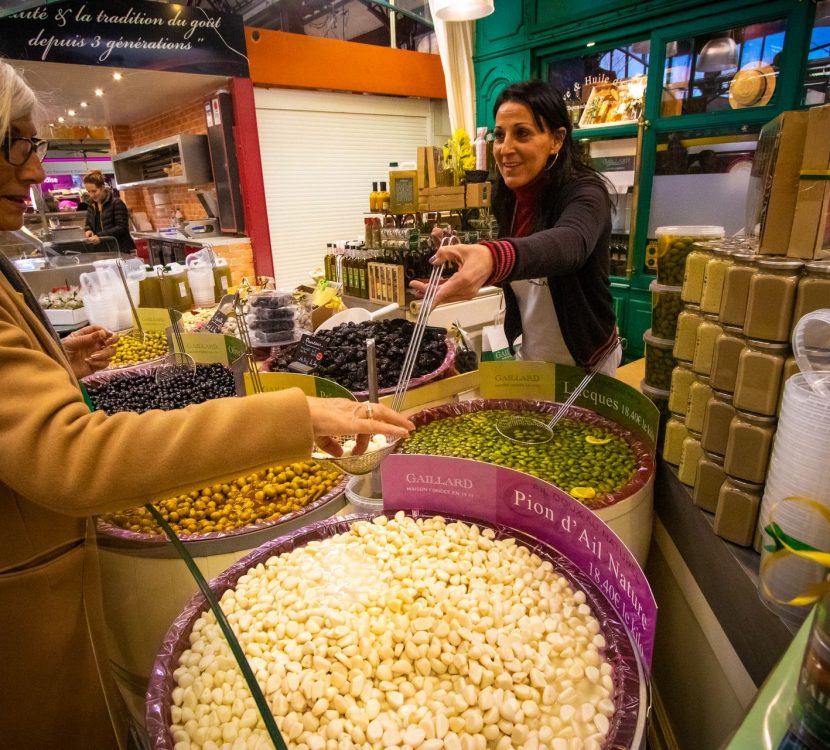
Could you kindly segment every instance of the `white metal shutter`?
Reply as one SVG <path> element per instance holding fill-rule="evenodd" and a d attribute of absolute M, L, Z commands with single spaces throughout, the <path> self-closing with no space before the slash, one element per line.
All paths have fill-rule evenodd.
<path fill-rule="evenodd" d="M 310 281 L 310 272 L 322 266 L 327 242 L 363 238 L 363 214 L 367 211 L 372 182 L 388 181 L 389 161 L 415 162 L 418 146 L 432 143 L 432 109 L 428 100 L 278 89 L 255 89 L 256 105 L 268 218 L 278 288 L 288 289 Z"/>

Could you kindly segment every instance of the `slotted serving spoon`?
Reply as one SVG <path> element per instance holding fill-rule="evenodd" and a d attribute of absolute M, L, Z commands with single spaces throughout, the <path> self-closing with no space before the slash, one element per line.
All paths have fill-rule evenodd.
<path fill-rule="evenodd" d="M 182 375 L 192 375 L 196 369 L 195 361 L 190 355 L 186 353 L 176 312 L 172 306 L 165 288 L 164 279 L 164 269 L 160 268 L 156 270 L 161 282 L 162 297 L 167 308 L 175 340 L 174 349 L 166 355 L 165 359 L 155 371 L 155 382 L 160 385 Z"/>
<path fill-rule="evenodd" d="M 621 344 L 622 339 L 618 337 L 615 343 L 590 370 L 552 418 L 547 423 L 537 418 L 524 415 L 516 415 L 501 420 L 495 425 L 498 433 L 512 442 L 527 445 L 535 445 L 549 442 L 553 437 L 553 428 L 564 416 L 594 376 Z"/>
<path fill-rule="evenodd" d="M 123 261 L 119 256 L 115 262 L 130 308 L 134 326 L 131 330 L 123 335 L 127 337 L 134 338 L 143 344 L 146 339 L 146 333 L 140 320 L 131 294 L 123 267 Z"/>

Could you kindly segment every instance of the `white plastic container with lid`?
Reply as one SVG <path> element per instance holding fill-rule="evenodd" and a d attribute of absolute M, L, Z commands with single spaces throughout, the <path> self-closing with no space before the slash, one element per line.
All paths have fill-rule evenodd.
<path fill-rule="evenodd" d="M 659 283 L 680 286 L 683 282 L 686 257 L 692 251 L 695 241 L 719 239 L 724 237 L 725 231 L 723 226 L 707 225 L 688 225 L 686 226 L 664 226 L 656 228 L 655 235 L 657 242 L 657 279 Z"/>
<path fill-rule="evenodd" d="M 216 302 L 215 295 L 215 283 L 213 271 L 210 261 L 203 257 L 204 250 L 199 252 L 188 255 L 186 259 L 187 277 L 193 299 L 193 306 L 198 307 L 210 307 Z"/>

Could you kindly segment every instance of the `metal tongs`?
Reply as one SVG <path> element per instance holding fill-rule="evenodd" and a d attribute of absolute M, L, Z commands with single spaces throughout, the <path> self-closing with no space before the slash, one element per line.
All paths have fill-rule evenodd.
<path fill-rule="evenodd" d="M 403 404 L 404 398 L 410 382 L 426 326 L 444 269 L 447 264 L 443 263 L 433 267 L 422 301 L 398 381 L 391 406 L 393 410 L 399 411 Z M 459 244 L 458 238 L 452 234 L 442 238 L 440 247 L 446 244 Z"/>
<path fill-rule="evenodd" d="M 145 332 L 134 303 L 132 297 L 123 267 L 123 260 L 117 256 L 115 264 L 122 282 L 126 297 L 130 307 L 134 325 L 133 329 L 123 335 L 133 338 L 142 343 L 146 341 L 146 332 Z"/>
<path fill-rule="evenodd" d="M 533 445 L 547 443 L 554 437 L 553 429 L 564 416 L 593 378 L 621 343 L 622 339 L 618 337 L 615 343 L 589 371 L 550 421 L 546 423 L 534 417 L 523 415 L 512 416 L 502 420 L 496 424 L 496 429 L 499 434 L 511 441 L 526 445 Z"/>

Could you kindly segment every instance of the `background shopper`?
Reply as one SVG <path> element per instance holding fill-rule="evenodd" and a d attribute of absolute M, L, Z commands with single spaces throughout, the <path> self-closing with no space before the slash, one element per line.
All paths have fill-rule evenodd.
<path fill-rule="evenodd" d="M 95 170 L 86 174 L 82 180 L 89 197 L 85 227 L 87 237 L 94 243 L 98 243 L 100 236 L 110 236 L 114 237 L 121 252 L 131 252 L 135 250 L 135 244 L 129 230 L 129 212 L 127 206 L 119 197 L 115 196 L 111 188 L 107 184 L 101 171 Z"/>

